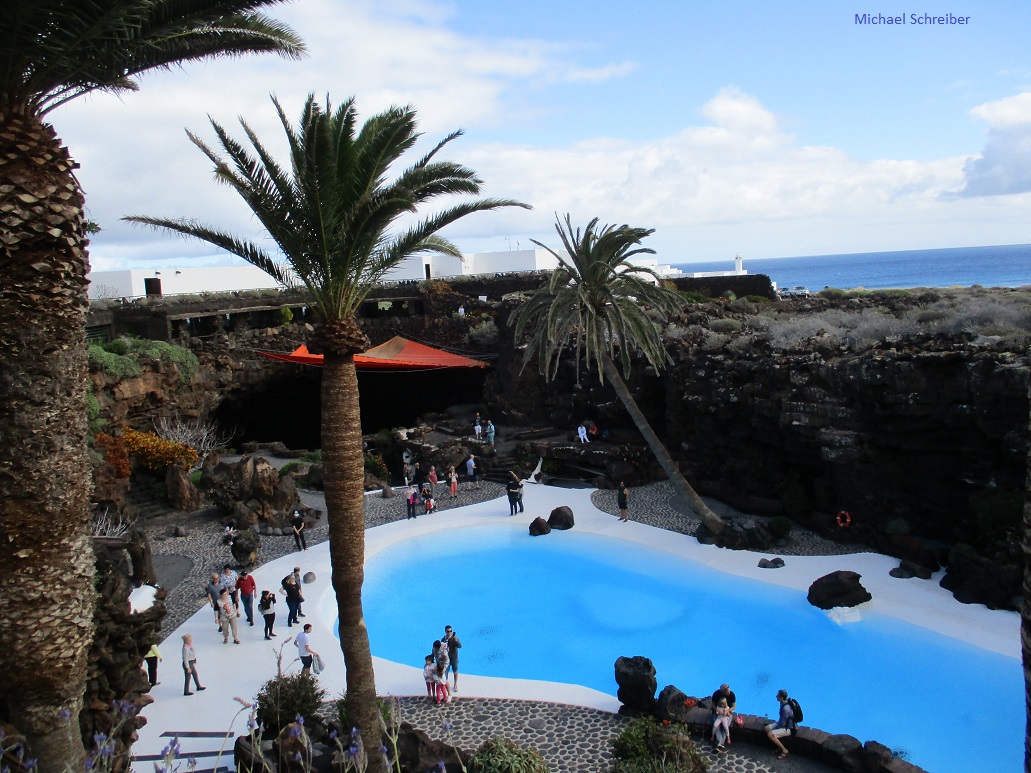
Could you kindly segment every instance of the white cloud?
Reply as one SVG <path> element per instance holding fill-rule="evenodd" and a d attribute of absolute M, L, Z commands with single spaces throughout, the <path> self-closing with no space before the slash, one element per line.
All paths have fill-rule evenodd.
<path fill-rule="evenodd" d="M 1031 90 L 1004 99 L 979 105 L 970 111 L 971 115 L 989 124 L 987 141 L 981 155 L 968 159 L 964 165 L 964 184 L 955 197 L 977 197 L 1019 194 L 1031 192 Z"/>

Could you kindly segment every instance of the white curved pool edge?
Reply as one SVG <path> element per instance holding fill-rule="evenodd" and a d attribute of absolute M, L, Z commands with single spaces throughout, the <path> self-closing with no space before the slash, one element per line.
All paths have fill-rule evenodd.
<path fill-rule="evenodd" d="M 814 579 L 837 569 L 857 571 L 874 599 L 836 618 L 860 616 L 868 611 L 884 614 L 1019 660 L 1019 614 L 957 603 L 950 593 L 939 587 L 936 580 L 898 580 L 887 575 L 898 559 L 869 553 L 840 556 L 785 557 L 786 567 L 774 570 L 757 568 L 759 557 L 777 555 L 727 550 L 699 544 L 695 539 L 635 522 L 624 523 L 592 506 L 590 491 L 526 485 L 526 513 L 509 518 L 506 497 L 418 518 L 394 522 L 366 531 L 366 558 L 397 546 L 416 535 L 439 534 L 444 541 L 457 529 L 492 524 L 526 534 L 530 522 L 538 515 L 546 517 L 554 507 L 569 505 L 574 513 L 576 530 L 620 539 L 699 562 L 717 570 L 806 592 Z M 134 747 L 135 756 L 159 753 L 168 741 L 167 732 L 230 730 L 230 720 L 239 708 L 233 696 L 249 700 L 275 671 L 275 649 L 300 628 L 286 628 L 286 606 L 280 594 L 276 627 L 279 637 L 272 642 L 263 641 L 260 617 L 255 627 L 241 626 L 242 645 L 223 645 L 206 604 L 162 644 L 161 683 L 150 693 L 156 701 L 142 712 L 148 721 Z M 282 578 L 296 565 L 317 575 L 315 583 L 304 586 L 306 621 L 313 624 L 312 645 L 328 666 L 319 679 L 331 698 L 344 692 L 344 660 L 334 633 L 338 605 L 332 588 L 328 542 L 304 552 L 295 553 L 262 566 L 252 573 L 260 589 L 278 590 Z M 577 685 L 461 674 L 459 697 L 497 697 L 566 703 L 613 711 L 620 705 L 613 696 Z M 378 693 L 382 695 L 422 695 L 424 690 L 420 663 L 403 664 L 374 657 Z M 201 678 L 209 690 L 189 697 L 183 696 L 179 651 L 180 636 L 187 631 L 194 634 Z M 299 668 L 292 642 L 284 647 L 284 669 L 293 672 Z M 184 753 L 211 747 L 210 740 L 182 739 Z M 447 602 L 442 603 L 440 630 L 420 632 L 428 645 L 448 621 Z M 246 716 L 238 716 L 231 726 L 235 733 L 246 733 Z M 559 532 L 536 539 L 562 539 Z M 689 691 L 707 686 L 677 685 Z M 659 685 L 668 683 L 659 673 Z"/>

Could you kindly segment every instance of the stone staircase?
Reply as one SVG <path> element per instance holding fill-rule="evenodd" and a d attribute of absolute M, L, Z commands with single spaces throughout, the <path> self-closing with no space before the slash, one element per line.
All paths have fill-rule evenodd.
<path fill-rule="evenodd" d="M 134 481 L 125 499 L 136 508 L 141 520 L 168 514 L 173 511 L 167 502 L 154 491 L 153 486 L 145 483 L 141 485 L 138 481 Z"/>

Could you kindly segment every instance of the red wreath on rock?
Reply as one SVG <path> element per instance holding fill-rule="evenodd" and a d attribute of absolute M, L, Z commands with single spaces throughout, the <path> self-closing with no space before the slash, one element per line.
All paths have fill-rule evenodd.
<path fill-rule="evenodd" d="M 684 706 L 688 708 L 692 708 L 696 706 L 698 701 L 692 697 L 687 697 L 684 702 Z"/>
<path fill-rule="evenodd" d="M 851 516 L 848 511 L 842 510 L 837 514 L 836 519 L 837 525 L 841 528 L 848 528 L 851 524 Z"/>

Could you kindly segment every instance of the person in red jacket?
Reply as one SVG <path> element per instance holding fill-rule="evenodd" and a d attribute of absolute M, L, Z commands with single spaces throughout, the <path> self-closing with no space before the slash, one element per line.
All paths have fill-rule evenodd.
<path fill-rule="evenodd" d="M 256 591 L 256 582 L 247 570 L 242 570 L 236 584 L 236 589 L 240 595 L 247 620 L 250 626 L 254 626 L 253 611 L 253 598 Z"/>

